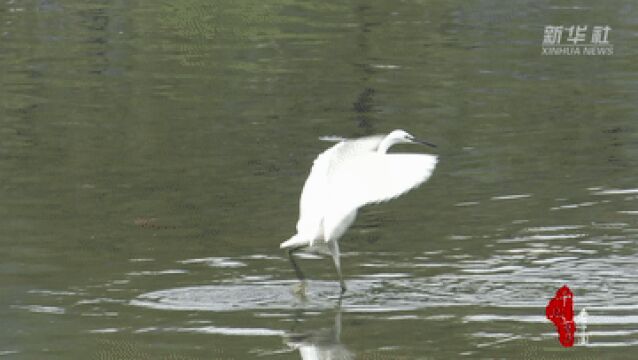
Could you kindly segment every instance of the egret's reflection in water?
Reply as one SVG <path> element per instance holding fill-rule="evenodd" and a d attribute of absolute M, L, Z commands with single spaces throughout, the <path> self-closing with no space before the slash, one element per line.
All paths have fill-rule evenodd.
<path fill-rule="evenodd" d="M 340 298 L 335 309 L 334 324 L 332 327 L 313 329 L 303 329 L 297 328 L 302 322 L 303 313 L 297 313 L 293 329 L 284 336 L 284 343 L 292 349 L 298 350 L 301 358 L 305 360 L 314 359 L 318 360 L 323 359 L 337 359 L 341 360 L 354 359 L 354 354 L 341 343 L 342 315 L 341 300 Z"/>

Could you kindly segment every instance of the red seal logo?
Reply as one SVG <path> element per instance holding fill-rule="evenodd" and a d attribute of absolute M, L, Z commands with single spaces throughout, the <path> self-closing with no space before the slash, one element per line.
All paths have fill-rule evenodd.
<path fill-rule="evenodd" d="M 574 343 L 575 326 L 574 319 L 573 294 L 567 285 L 565 285 L 559 289 L 554 297 L 550 299 L 546 307 L 546 316 L 555 326 L 559 335 L 559 340 L 562 345 L 566 347 L 571 347 Z"/>

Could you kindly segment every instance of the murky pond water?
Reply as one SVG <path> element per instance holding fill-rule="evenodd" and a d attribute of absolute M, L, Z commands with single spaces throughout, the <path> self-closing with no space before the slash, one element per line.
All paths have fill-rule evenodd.
<path fill-rule="evenodd" d="M 315 2 L 106 1 L 2 0 L 0 7 L 0 245 L 1 313 L 0 356 L 15 359 L 341 359 L 494 358 L 563 359 L 635 358 L 638 341 L 638 75 L 638 9 L 633 2 L 484 2 Z M 321 135 L 357 136 L 385 132 L 399 127 L 438 144 L 439 165 L 429 183 L 394 202 L 366 208 L 341 242 L 344 270 L 350 289 L 341 300 L 331 260 L 309 257 L 299 261 L 310 278 L 305 299 L 294 295 L 294 272 L 277 245 L 294 233 L 300 189 L 314 157 L 329 144 L 316 140 Z M 613 56 L 541 56 L 545 25 L 610 25 Z M 564 283 L 573 290 L 576 311 L 588 309 L 588 328 L 577 332 L 576 347 L 561 348 L 552 324 L 545 318 L 545 304 Z M 424 151 L 414 147 L 401 147 L 396 151 Z"/>

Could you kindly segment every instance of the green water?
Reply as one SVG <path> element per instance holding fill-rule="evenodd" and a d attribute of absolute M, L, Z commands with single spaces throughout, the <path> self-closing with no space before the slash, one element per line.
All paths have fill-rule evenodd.
<path fill-rule="evenodd" d="M 0 4 L 0 154 L 0 359 L 429 359 L 478 358 L 573 359 L 634 358 L 638 341 L 638 62 L 638 9 L 632 1 L 559 2 L 368 1 L 328 2 L 292 1 L 105 1 L 3 0 Z M 321 135 L 358 136 L 401 128 L 437 144 L 440 163 L 429 183 L 393 202 L 364 209 L 341 243 L 343 268 L 350 290 L 339 302 L 338 285 L 330 259 L 304 259 L 300 262 L 310 279 L 306 301 L 292 295 L 295 275 L 277 245 L 295 232 L 299 193 L 314 157 L 330 144 L 316 140 Z M 545 25 L 609 25 L 613 56 L 541 56 Z M 574 291 L 576 312 L 586 306 L 591 320 L 572 348 L 561 348 L 551 323 L 545 319 L 545 303 L 563 283 Z M 400 146 L 394 151 L 426 151 L 430 149 Z"/>

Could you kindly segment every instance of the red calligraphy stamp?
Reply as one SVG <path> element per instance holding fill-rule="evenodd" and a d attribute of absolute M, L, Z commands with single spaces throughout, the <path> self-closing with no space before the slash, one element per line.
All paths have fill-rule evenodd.
<path fill-rule="evenodd" d="M 559 340 L 562 345 L 566 347 L 571 347 L 574 343 L 575 326 L 574 319 L 573 294 L 567 285 L 565 285 L 556 291 L 556 295 L 551 299 L 549 301 L 546 307 L 546 316 L 555 326 L 559 335 Z"/>

